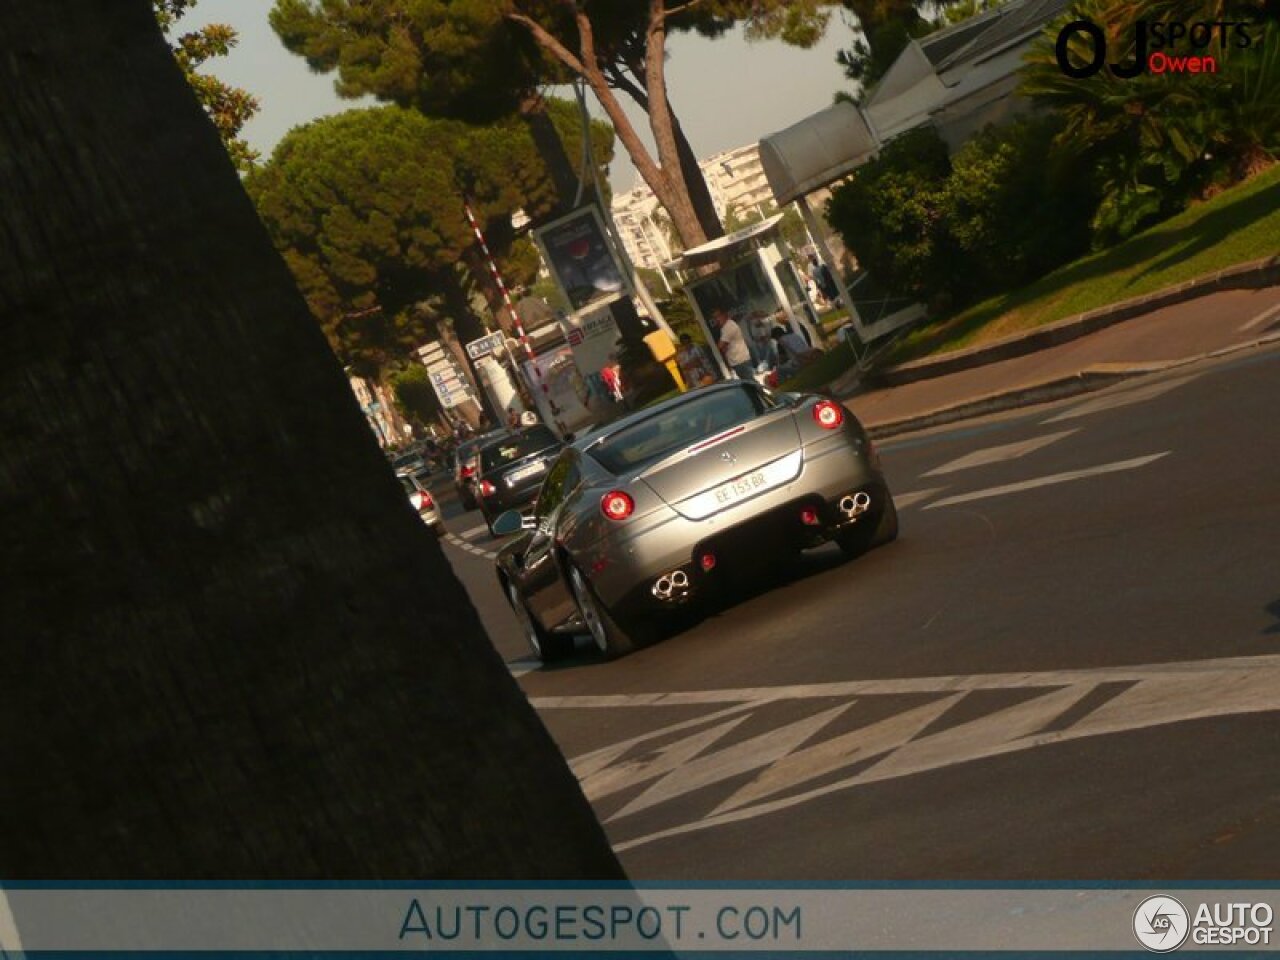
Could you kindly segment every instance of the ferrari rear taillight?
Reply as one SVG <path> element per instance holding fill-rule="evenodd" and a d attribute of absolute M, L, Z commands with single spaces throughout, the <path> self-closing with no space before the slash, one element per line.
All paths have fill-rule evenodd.
<path fill-rule="evenodd" d="M 822 400 L 814 405 L 812 413 L 815 420 L 824 429 L 833 430 L 839 427 L 844 419 L 844 412 L 840 405 L 829 400 Z"/>
<path fill-rule="evenodd" d="M 496 492 L 496 486 L 488 480 L 481 480 L 479 486 L 479 491 L 482 496 L 488 497 L 494 495 Z"/>
<path fill-rule="evenodd" d="M 620 490 L 614 490 L 604 495 L 601 500 L 601 510 L 608 519 L 615 521 L 622 521 L 631 515 L 634 509 L 634 502 L 630 495 Z"/>
<path fill-rule="evenodd" d="M 470 465 L 463 465 L 461 468 L 460 474 L 462 478 L 469 478 L 475 473 L 475 467 Z"/>
<path fill-rule="evenodd" d="M 433 509 L 433 501 L 430 494 L 424 491 L 419 491 L 411 494 L 411 502 L 415 509 L 420 512 L 425 512 Z"/>

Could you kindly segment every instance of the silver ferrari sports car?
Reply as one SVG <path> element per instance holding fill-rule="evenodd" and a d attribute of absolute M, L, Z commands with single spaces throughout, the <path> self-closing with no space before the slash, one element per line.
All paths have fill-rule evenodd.
<path fill-rule="evenodd" d="M 621 656 L 649 637 L 662 613 L 714 589 L 739 563 L 769 561 L 832 541 L 851 556 L 897 537 L 897 512 L 871 441 L 858 421 L 840 403 L 815 395 L 773 393 L 754 384 L 736 381 L 699 389 L 645 409 L 585 435 L 563 449 L 547 473 L 530 517 L 509 510 L 494 522 L 498 534 L 522 531 L 499 552 L 496 568 L 500 583 L 536 655 L 546 662 L 571 653 L 574 633 L 588 632 L 605 656 Z"/>

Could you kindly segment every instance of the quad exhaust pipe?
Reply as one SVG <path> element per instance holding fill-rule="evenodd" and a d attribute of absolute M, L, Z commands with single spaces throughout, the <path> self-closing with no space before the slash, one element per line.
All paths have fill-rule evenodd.
<path fill-rule="evenodd" d="M 855 520 L 869 509 L 871 502 L 870 495 L 863 491 L 844 496 L 838 503 L 838 508 L 847 520 Z"/>
<path fill-rule="evenodd" d="M 659 577 L 652 585 L 651 590 L 654 596 L 663 601 L 675 601 L 684 599 L 690 591 L 690 583 L 688 575 L 684 570 L 677 569 Z"/>

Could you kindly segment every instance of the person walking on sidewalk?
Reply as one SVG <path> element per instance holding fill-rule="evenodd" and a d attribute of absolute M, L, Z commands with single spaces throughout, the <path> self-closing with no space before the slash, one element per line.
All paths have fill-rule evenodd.
<path fill-rule="evenodd" d="M 713 310 L 713 320 L 718 330 L 718 346 L 725 361 L 738 378 L 748 381 L 754 381 L 752 358 L 741 329 L 722 306 Z"/>

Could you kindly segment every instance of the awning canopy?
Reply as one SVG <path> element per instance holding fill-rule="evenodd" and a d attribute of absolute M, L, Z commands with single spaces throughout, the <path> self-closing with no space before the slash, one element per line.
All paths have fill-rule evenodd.
<path fill-rule="evenodd" d="M 755 246 L 773 239 L 783 215 L 779 214 L 686 251 L 679 257 L 664 265 L 668 269 L 684 270 L 732 259 Z"/>
<path fill-rule="evenodd" d="M 1016 89 L 1025 51 L 1049 22 L 1067 10 L 1069 0 L 1010 0 L 995 8 L 908 43 L 862 105 L 839 102 L 759 141 L 759 153 L 766 178 L 780 207 L 840 179 L 873 158 L 880 146 L 902 133 L 932 123 L 952 150 L 987 123 L 1007 119 L 1026 106 L 1018 103 Z"/>
<path fill-rule="evenodd" d="M 839 102 L 783 130 L 762 139 L 759 144 L 759 153 L 762 166 L 777 203 L 781 206 L 843 177 L 872 157 L 879 145 L 859 106 L 846 102 Z"/>

